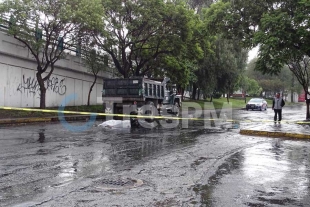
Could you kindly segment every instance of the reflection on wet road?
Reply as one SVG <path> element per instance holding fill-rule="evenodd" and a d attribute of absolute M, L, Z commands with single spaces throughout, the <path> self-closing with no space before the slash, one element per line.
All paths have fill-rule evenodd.
<path fill-rule="evenodd" d="M 206 129 L 202 122 L 191 122 L 187 128 L 131 130 L 127 129 L 109 130 L 94 126 L 87 131 L 74 133 L 67 130 L 59 124 L 47 124 L 6 127 L 0 127 L 0 206 L 155 206 L 159 207 L 163 206 L 307 206 L 310 202 L 310 166 L 310 142 L 295 140 L 245 136 L 240 135 L 238 129 L 231 128 L 225 123 L 214 123 Z M 263 112 L 237 111 L 235 118 L 240 120 L 264 118 L 269 119 L 273 115 L 272 111 Z M 294 115 L 298 112 L 291 110 L 284 113 L 284 117 L 289 115 L 296 119 L 301 119 Z M 71 123 L 78 126 L 82 123 Z"/>
<path fill-rule="evenodd" d="M 210 177 L 207 184 L 194 186 L 194 191 L 201 196 L 201 202 L 207 206 L 225 206 L 229 203 L 235 203 L 234 206 L 308 206 L 310 199 L 310 190 L 309 185 L 310 173 L 309 169 L 310 151 L 310 142 L 286 140 L 276 139 L 275 140 L 250 147 L 236 153 L 227 158 L 218 168 L 215 174 Z"/>
<path fill-rule="evenodd" d="M 266 141 L 243 149 L 232 154 L 223 160 L 214 174 L 205 181 L 196 185 L 193 189 L 200 199 L 200 203 L 206 206 L 228 206 L 226 205 L 236 206 L 309 206 L 310 200 L 310 186 L 309 182 L 310 176 L 310 144 L 309 140 L 300 141 L 285 139 L 267 139 Z M 247 122 L 242 123 L 242 127 L 247 127 L 264 130 L 273 129 L 274 127 L 272 122 L 274 113 L 272 109 L 264 112 L 256 111 L 236 111 L 235 118 L 239 120 L 247 120 Z M 284 129 L 288 132 L 299 133 L 310 133 L 309 126 L 293 125 L 293 121 L 303 120 L 305 107 L 292 107 L 283 109 L 283 123 L 281 127 L 275 130 L 280 131 Z M 269 123 L 264 120 L 270 120 Z"/>
<path fill-rule="evenodd" d="M 120 130 L 105 130 L 99 127 L 94 127 L 88 131 L 76 133 L 68 132 L 59 124 L 36 126 L 35 125 L 12 127 L 1 128 L 0 135 L 0 203 L 5 203 L 10 204 L 30 200 L 34 196 L 52 189 L 64 187 L 75 181 L 85 177 L 98 178 L 108 174 L 129 170 L 134 166 L 168 153 L 175 149 L 180 149 L 192 146 L 195 142 L 197 136 L 203 133 L 204 129 L 174 129 L 164 130 L 160 129 L 146 130 L 132 130 L 128 129 Z M 217 132 L 224 132 L 220 128 Z"/>

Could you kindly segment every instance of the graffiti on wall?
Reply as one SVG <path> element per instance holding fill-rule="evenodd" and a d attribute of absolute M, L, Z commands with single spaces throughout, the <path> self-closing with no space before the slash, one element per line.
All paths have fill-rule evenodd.
<path fill-rule="evenodd" d="M 60 95 L 64 95 L 66 92 L 66 85 L 64 84 L 65 78 L 59 80 L 58 77 L 51 77 L 53 78 L 49 79 L 46 81 L 47 85 L 47 90 L 50 90 Z"/>
<path fill-rule="evenodd" d="M 40 95 L 40 89 L 38 81 L 37 82 L 36 78 L 29 77 L 25 77 L 25 75 L 23 75 L 22 82 L 18 85 L 17 90 L 18 91 L 22 93 L 24 93 L 36 95 L 36 94 Z M 53 77 L 45 81 L 45 86 L 48 91 L 51 91 L 60 95 L 64 95 L 66 92 L 66 86 L 64 82 L 65 80 L 65 78 L 60 79 L 57 77 Z"/>

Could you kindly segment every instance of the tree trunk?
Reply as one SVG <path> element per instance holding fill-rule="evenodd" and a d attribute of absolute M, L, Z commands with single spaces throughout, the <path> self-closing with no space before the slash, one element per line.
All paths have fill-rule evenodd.
<path fill-rule="evenodd" d="M 227 103 L 229 103 L 229 99 L 230 93 L 229 91 L 227 94 Z"/>
<path fill-rule="evenodd" d="M 196 99 L 197 89 L 196 84 L 193 84 L 192 93 L 192 97 L 191 97 L 194 101 Z"/>
<path fill-rule="evenodd" d="M 90 96 L 93 88 L 96 82 L 97 78 L 97 74 L 94 74 L 95 78 L 89 90 L 88 97 L 87 106 L 91 105 L 90 104 Z"/>
<path fill-rule="evenodd" d="M 200 100 L 200 89 L 196 89 L 198 90 L 198 93 L 197 100 Z"/>
<path fill-rule="evenodd" d="M 307 107 L 306 118 L 306 120 L 309 120 L 310 119 L 309 108 L 309 102 L 306 103 Z"/>
<path fill-rule="evenodd" d="M 293 95 L 294 92 L 292 88 L 291 93 L 291 101 L 293 104 L 294 100 L 294 93 Z"/>
<path fill-rule="evenodd" d="M 181 94 L 182 98 L 181 96 L 182 100 L 184 100 L 184 92 L 185 90 L 182 86 L 181 88 Z"/>
<path fill-rule="evenodd" d="M 42 80 L 41 74 L 37 72 L 36 75 L 37 79 L 40 89 L 40 107 L 41 109 L 45 109 L 46 107 L 46 90 L 43 79 Z"/>
<path fill-rule="evenodd" d="M 40 107 L 41 109 L 45 109 L 46 107 L 46 88 L 45 87 L 41 88 L 40 86 Z"/>
<path fill-rule="evenodd" d="M 309 109 L 310 99 L 308 99 L 308 91 L 304 90 L 305 94 L 306 106 L 307 106 L 306 113 L 306 120 L 310 119 Z"/>
<path fill-rule="evenodd" d="M 292 80 L 291 85 L 291 101 L 293 104 L 294 100 L 293 92 L 294 82 L 294 75 L 292 75 L 292 79 L 291 82 Z"/>

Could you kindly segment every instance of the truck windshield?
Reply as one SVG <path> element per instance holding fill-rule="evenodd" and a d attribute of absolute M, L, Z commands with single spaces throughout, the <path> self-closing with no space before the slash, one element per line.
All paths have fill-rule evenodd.
<path fill-rule="evenodd" d="M 164 98 L 163 104 L 169 104 L 173 105 L 174 103 L 174 99 L 175 95 L 173 94 L 169 95 L 171 96 L 165 96 L 165 100 Z"/>

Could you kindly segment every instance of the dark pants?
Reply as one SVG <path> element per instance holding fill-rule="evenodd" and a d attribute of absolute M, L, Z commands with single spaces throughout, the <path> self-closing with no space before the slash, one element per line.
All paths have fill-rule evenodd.
<path fill-rule="evenodd" d="M 280 122 L 282 119 L 282 109 L 274 109 L 275 115 L 274 116 L 274 120 L 276 123 L 277 119 L 277 115 L 278 117 L 278 121 Z"/>

